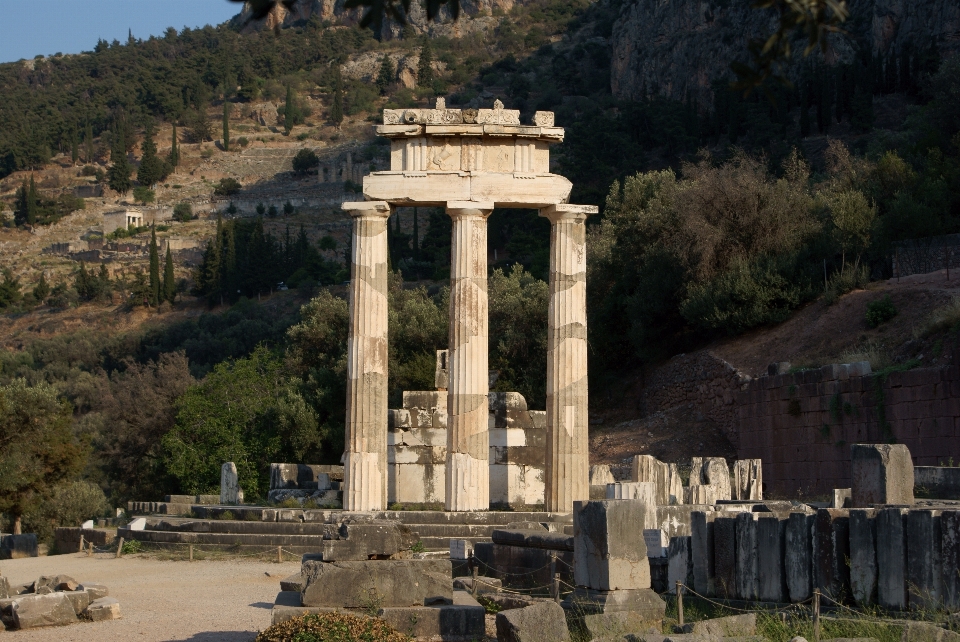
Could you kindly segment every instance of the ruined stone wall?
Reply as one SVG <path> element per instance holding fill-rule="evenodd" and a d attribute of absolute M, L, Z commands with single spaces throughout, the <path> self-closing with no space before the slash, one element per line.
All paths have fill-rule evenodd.
<path fill-rule="evenodd" d="M 842 366 L 834 365 L 793 374 L 762 377 L 745 386 L 735 399 L 739 425 L 738 452 L 739 458 L 759 458 L 763 460 L 765 492 L 768 496 L 824 495 L 834 488 L 850 487 L 850 445 L 856 443 L 903 443 L 911 450 L 915 466 L 936 466 L 950 459 L 960 462 L 960 365 L 919 369 L 891 374 L 885 378 L 877 375 L 853 376 Z"/>
<path fill-rule="evenodd" d="M 654 412 L 690 404 L 705 416 L 718 424 L 726 436 L 736 448 L 738 439 L 736 396 L 744 384 L 750 381 L 750 377 L 741 373 L 724 360 L 706 351 L 678 355 L 654 372 L 646 383 L 644 395 L 644 404 L 647 412 Z"/>

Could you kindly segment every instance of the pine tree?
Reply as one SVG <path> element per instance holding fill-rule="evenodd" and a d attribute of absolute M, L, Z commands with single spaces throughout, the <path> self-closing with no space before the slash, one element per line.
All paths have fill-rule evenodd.
<path fill-rule="evenodd" d="M 172 304 L 175 302 L 176 288 L 175 277 L 171 250 L 168 243 L 165 259 L 163 275 L 163 279 L 162 294 L 163 300 L 167 301 Z"/>
<path fill-rule="evenodd" d="M 33 295 L 38 303 L 43 303 L 50 294 L 50 288 L 46 280 L 43 272 L 41 272 L 40 279 L 33 290 Z"/>
<path fill-rule="evenodd" d="M 230 140 L 229 119 L 231 107 L 231 103 L 224 99 L 223 108 L 223 143 L 224 151 L 229 151 Z"/>
<path fill-rule="evenodd" d="M 151 237 L 149 253 L 149 286 L 150 288 L 149 301 L 150 306 L 157 306 L 160 301 L 161 284 L 160 280 L 158 248 L 156 239 L 155 228 L 151 229 Z"/>
<path fill-rule="evenodd" d="M 84 143 L 85 148 L 84 155 L 84 161 L 88 163 L 92 162 L 94 158 L 94 146 L 92 126 L 88 123 L 85 130 Z"/>
<path fill-rule="evenodd" d="M 177 130 L 176 125 L 173 125 L 172 129 L 171 150 L 169 156 L 169 165 L 174 168 L 178 166 L 180 161 L 179 148 L 178 150 Z"/>
<path fill-rule="evenodd" d="M 85 300 L 89 300 L 92 296 L 91 278 L 88 272 L 86 271 L 84 262 L 81 260 L 79 268 L 74 281 L 74 287 L 80 299 Z"/>
<path fill-rule="evenodd" d="M 417 69 L 417 82 L 419 86 L 427 86 L 431 84 L 434 78 L 434 74 L 432 66 L 433 58 L 432 50 L 428 39 L 424 37 Z"/>
<path fill-rule="evenodd" d="M 390 86 L 393 84 L 396 77 L 396 70 L 392 60 L 388 55 L 384 54 L 382 58 L 380 67 L 376 83 L 381 95 L 386 95 Z"/>
<path fill-rule="evenodd" d="M 141 162 L 137 174 L 138 181 L 143 187 L 148 187 L 164 179 L 167 175 L 169 171 L 168 165 L 161 159 L 157 155 L 157 149 L 156 144 L 153 139 L 154 133 L 152 124 L 148 124 L 142 145 L 142 153 Z"/>

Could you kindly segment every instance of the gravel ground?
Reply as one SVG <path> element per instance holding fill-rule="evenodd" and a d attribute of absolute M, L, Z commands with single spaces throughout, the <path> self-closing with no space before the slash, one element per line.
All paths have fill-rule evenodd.
<path fill-rule="evenodd" d="M 243 560 L 215 561 L 168 561 L 130 555 L 117 560 L 112 554 L 87 556 L 72 554 L 59 556 L 0 561 L 0 572 L 14 585 L 29 582 L 41 575 L 67 574 L 77 580 L 105 584 L 121 606 L 121 620 L 93 623 L 82 622 L 71 626 L 13 632 L 0 630 L 0 640 L 79 642 L 119 640 L 197 642 L 250 642 L 270 624 L 270 610 L 279 588 L 280 580 L 298 571 L 300 562 L 275 563 Z"/>

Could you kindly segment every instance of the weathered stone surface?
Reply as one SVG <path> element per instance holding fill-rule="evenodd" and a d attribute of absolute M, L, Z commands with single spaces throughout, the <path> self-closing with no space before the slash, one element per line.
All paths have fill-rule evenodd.
<path fill-rule="evenodd" d="M 49 626 L 57 626 L 69 624 L 77 621 L 77 616 L 69 599 L 61 592 L 54 592 L 46 595 L 27 595 L 14 600 L 11 607 L 12 611 L 12 628 L 19 629 L 25 629 Z"/>
<path fill-rule="evenodd" d="M 909 602 L 911 607 L 930 609 L 940 606 L 942 595 L 942 585 L 941 522 L 940 510 L 909 510 L 907 521 L 907 577 L 909 589 Z M 951 573 L 956 573 L 957 569 L 952 569 Z"/>
<path fill-rule="evenodd" d="M 851 449 L 852 458 L 851 465 L 852 484 L 851 488 L 852 506 L 859 508 L 868 507 L 875 504 L 889 504 L 908 505 L 914 503 L 914 476 L 912 459 L 908 448 L 902 444 L 852 444 Z"/>
<path fill-rule="evenodd" d="M 594 502 L 574 502 L 575 580 L 577 585 L 599 590 L 632 589 L 650 588 L 650 572 L 642 527 L 646 508 L 640 500 L 607 500 Z"/>
<path fill-rule="evenodd" d="M 658 528 L 653 529 L 644 529 L 644 539 L 647 550 L 647 554 L 648 558 L 656 558 L 667 557 L 669 553 L 669 549 L 670 539 L 666 532 Z"/>
<path fill-rule="evenodd" d="M 62 554 L 79 552 L 80 539 L 82 535 L 84 546 L 87 547 L 91 543 L 98 547 L 105 546 L 111 537 L 109 531 L 90 528 L 60 527 L 55 529 L 54 536 L 57 552 Z"/>
<path fill-rule="evenodd" d="M 4 576 L 0 576 L 0 599 L 4 599 L 10 597 L 10 587 L 8 579 Z"/>
<path fill-rule="evenodd" d="M 83 582 L 78 588 L 78 590 L 87 591 L 90 595 L 92 600 L 100 599 L 109 595 L 109 591 L 107 587 L 101 584 Z"/>
<path fill-rule="evenodd" d="M 852 501 L 852 489 L 848 488 L 844 488 L 842 489 L 833 489 L 831 508 L 839 509 L 844 508 L 850 508 Z"/>
<path fill-rule="evenodd" d="M 78 616 L 83 613 L 92 601 L 91 595 L 89 592 L 82 590 L 76 590 L 74 591 L 68 591 L 63 593 L 71 603 L 75 612 Z"/>
<path fill-rule="evenodd" d="M 952 609 L 960 608 L 960 571 L 956 570 L 960 568 L 960 511 L 943 511 L 941 518 L 941 549 L 943 570 L 943 600 L 946 607 Z"/>
<path fill-rule="evenodd" d="M 914 471 L 915 489 L 923 489 L 923 497 L 956 500 L 960 499 L 960 467 L 954 467 L 915 466 Z"/>
<path fill-rule="evenodd" d="M 732 598 L 736 597 L 737 575 L 736 548 L 736 517 L 717 517 L 714 521 L 714 549 L 716 580 L 716 595 L 721 597 Z"/>
<path fill-rule="evenodd" d="M 419 535 L 408 526 L 394 520 L 361 520 L 348 518 L 339 527 L 339 539 L 336 543 L 345 554 L 359 552 L 360 557 L 333 557 L 329 559 L 366 559 L 371 556 L 390 556 L 409 549 L 419 540 Z M 334 541 L 324 541 L 324 553 L 328 544 L 333 545 Z M 331 548 L 330 555 L 334 553 L 335 546 Z"/>
<path fill-rule="evenodd" d="M 238 472 L 235 463 L 231 462 L 225 462 L 221 468 L 221 477 L 220 500 L 221 504 L 234 505 L 243 504 L 243 492 L 239 485 Z"/>
<path fill-rule="evenodd" d="M 687 592 L 687 586 L 692 588 L 693 582 L 692 545 L 690 536 L 670 538 L 668 550 L 668 589 L 675 589 L 677 581 L 684 585 L 683 592 Z"/>
<path fill-rule="evenodd" d="M 40 587 L 47 587 L 54 591 L 73 591 L 77 589 L 79 585 L 73 578 L 67 575 L 57 575 L 55 576 L 42 576 L 36 581 L 35 590 L 39 591 Z"/>
<path fill-rule="evenodd" d="M 567 642 L 570 638 L 564 611 L 557 603 L 547 601 L 520 609 L 499 612 L 496 617 L 497 642 Z"/>
<path fill-rule="evenodd" d="M 616 483 L 616 480 L 612 473 L 609 465 L 603 464 L 591 465 L 589 471 L 589 484 L 592 486 L 603 486 L 605 487 L 610 484 Z"/>
<path fill-rule="evenodd" d="M 787 602 L 788 594 L 784 565 L 785 555 L 785 540 L 787 521 L 774 516 L 760 515 L 757 521 L 757 546 L 759 597 L 760 601 L 779 602 Z"/>
<path fill-rule="evenodd" d="M 905 621 L 903 625 L 903 632 L 901 636 L 901 642 L 960 642 L 960 634 L 930 623 L 911 621 Z"/>
<path fill-rule="evenodd" d="M 815 528 L 813 542 L 813 561 L 814 583 L 822 592 L 835 598 L 850 594 L 850 572 L 848 563 L 850 551 L 849 546 L 849 510 L 819 509 L 815 517 Z"/>
<path fill-rule="evenodd" d="M 686 624 L 682 628 L 682 632 L 699 636 L 719 637 L 723 638 L 732 637 L 744 637 L 756 635 L 756 613 L 743 614 L 710 619 Z"/>
<path fill-rule="evenodd" d="M 676 464 L 666 464 L 649 455 L 638 455 L 633 458 L 632 469 L 632 480 L 636 482 L 652 482 L 656 484 L 656 490 L 657 504 L 661 506 L 684 504 L 684 493 L 682 483 Z"/>
<path fill-rule="evenodd" d="M 583 616 L 583 626 L 587 633 L 589 639 L 617 637 L 631 634 L 635 635 L 654 632 L 659 633 L 662 620 L 645 618 L 641 613 L 630 611 L 620 611 L 618 612 L 592 614 Z"/>
<path fill-rule="evenodd" d="M 0 539 L 0 559 L 17 559 L 29 557 L 37 557 L 39 554 L 37 538 L 36 534 L 31 534 L 11 535 L 3 535 Z"/>
<path fill-rule="evenodd" d="M 639 613 L 642 618 L 650 620 L 662 620 L 667 604 L 651 589 L 600 591 L 582 587 L 578 587 L 563 601 L 563 608 L 576 614 L 607 613 L 629 611 Z"/>
<path fill-rule="evenodd" d="M 812 593 L 812 529 L 815 517 L 804 513 L 791 513 L 787 520 L 785 536 L 785 549 L 784 564 L 789 600 L 794 603 L 804 601 L 809 598 Z"/>
<path fill-rule="evenodd" d="M 476 585 L 479 593 L 490 592 L 495 592 L 502 588 L 502 580 L 498 578 L 487 577 L 478 575 Z M 472 577 L 461 577 L 453 579 L 453 587 L 455 591 L 458 590 L 472 592 L 474 583 Z"/>
<path fill-rule="evenodd" d="M 691 523 L 692 537 L 691 542 L 693 566 L 694 590 L 702 595 L 715 595 L 716 586 L 714 548 L 714 512 L 696 511 L 691 514 Z"/>
<path fill-rule="evenodd" d="M 907 534 L 906 511 L 902 509 L 888 508 L 879 510 L 876 517 L 878 590 L 878 604 L 884 608 L 897 609 L 905 609 L 908 603 L 907 590 L 907 571 L 906 567 L 907 549 Z"/>
<path fill-rule="evenodd" d="M 377 615 L 400 632 L 417 640 L 475 640 L 483 637 L 485 629 L 485 609 L 466 592 L 454 591 L 453 604 L 432 606 L 381 608 Z"/>
<path fill-rule="evenodd" d="M 850 510 L 850 570 L 852 594 L 857 603 L 861 605 L 875 604 L 877 595 L 877 552 L 875 511 L 867 509 Z"/>
<path fill-rule="evenodd" d="M 295 573 L 283 579 L 280 583 L 281 591 L 286 592 L 298 592 L 302 591 L 303 585 L 302 577 L 300 573 Z"/>
<path fill-rule="evenodd" d="M 740 599 L 749 600 L 757 600 L 759 595 L 759 571 L 757 549 L 757 530 L 756 513 L 740 513 L 736 519 L 736 594 Z"/>
<path fill-rule="evenodd" d="M 86 610 L 86 615 L 95 622 L 100 621 L 114 620 L 120 618 L 120 605 L 117 599 L 113 597 L 105 597 L 92 601 Z"/>
<path fill-rule="evenodd" d="M 302 563 L 303 588 L 302 593 L 302 606 L 361 608 L 376 600 L 383 607 L 419 606 L 452 602 L 452 566 L 450 560 L 385 560 L 326 562 L 307 560 Z"/>
<path fill-rule="evenodd" d="M 763 497 L 762 488 L 762 460 L 758 459 L 748 459 L 735 461 L 733 473 L 732 499 L 760 501 Z"/>
<path fill-rule="evenodd" d="M 492 539 L 495 544 L 552 550 L 560 550 L 571 551 L 575 550 L 575 537 L 561 533 L 538 530 L 517 530 L 493 529 Z"/>

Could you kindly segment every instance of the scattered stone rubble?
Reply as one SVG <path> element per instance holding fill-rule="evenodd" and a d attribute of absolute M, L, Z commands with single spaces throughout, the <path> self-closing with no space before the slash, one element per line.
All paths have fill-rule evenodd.
<path fill-rule="evenodd" d="M 270 471 L 270 489 L 267 500 L 271 503 L 281 503 L 292 498 L 302 505 L 308 501 L 313 501 L 318 507 L 337 508 L 342 507 L 343 466 L 272 463 Z"/>
<path fill-rule="evenodd" d="M 0 577 L 0 620 L 7 629 L 16 630 L 72 624 L 81 620 L 94 621 L 120 619 L 120 605 L 116 599 L 108 596 L 107 586 L 88 582 L 80 583 L 66 575 L 51 576 L 42 576 L 33 582 L 11 587 L 5 577 Z"/>

